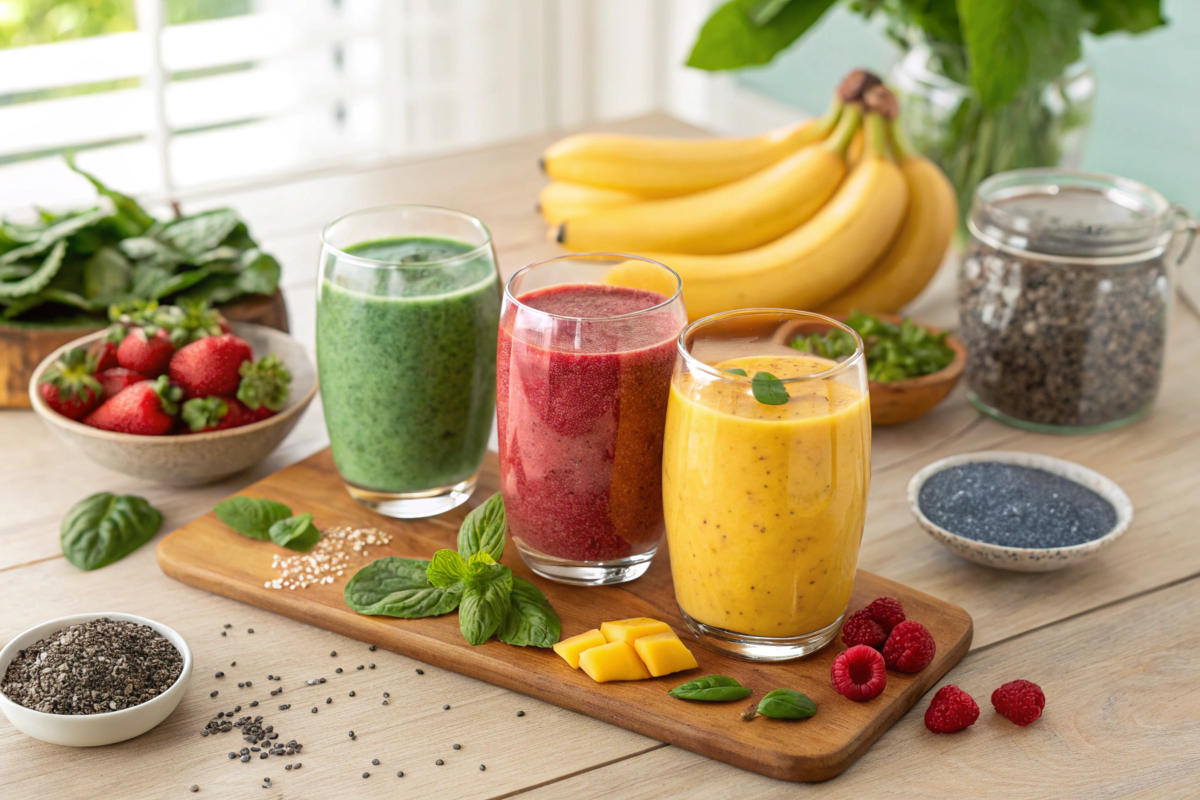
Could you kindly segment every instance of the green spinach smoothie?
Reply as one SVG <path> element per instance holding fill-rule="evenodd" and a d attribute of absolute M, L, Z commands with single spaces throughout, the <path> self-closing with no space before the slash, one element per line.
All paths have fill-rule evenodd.
<path fill-rule="evenodd" d="M 500 293 L 492 251 L 455 240 L 424 237 L 405 237 L 366 241 L 326 255 L 319 290 L 317 324 L 317 351 L 324 412 L 336 467 L 347 482 L 362 489 L 387 493 L 423 492 L 457 484 L 470 478 L 480 467 L 490 433 L 494 409 L 496 351 Z"/>

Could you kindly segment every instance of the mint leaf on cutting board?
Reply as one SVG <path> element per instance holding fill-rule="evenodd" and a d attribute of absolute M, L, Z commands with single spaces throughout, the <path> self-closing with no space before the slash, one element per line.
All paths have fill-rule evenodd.
<path fill-rule="evenodd" d="M 259 540 L 269 540 L 271 526 L 280 521 L 292 516 L 291 508 L 282 503 L 267 499 L 242 496 L 235 496 L 218 503 L 214 510 L 218 518 L 225 524 L 242 535 Z"/>
<path fill-rule="evenodd" d="M 313 523 L 313 514 L 305 513 L 280 520 L 271 525 L 268 532 L 270 538 L 276 545 L 299 551 L 307 551 L 320 540 L 320 531 Z"/>

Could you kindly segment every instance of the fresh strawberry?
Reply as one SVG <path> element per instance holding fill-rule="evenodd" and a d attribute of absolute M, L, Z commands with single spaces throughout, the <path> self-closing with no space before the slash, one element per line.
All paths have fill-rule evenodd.
<path fill-rule="evenodd" d="M 282 409 L 286 404 L 289 396 L 291 375 L 278 357 L 272 354 L 256 361 L 243 362 L 239 369 L 241 378 L 237 392 L 237 398 L 260 419 L 265 419 Z"/>
<path fill-rule="evenodd" d="M 109 327 L 102 338 L 92 345 L 88 352 L 95 362 L 94 370 L 98 373 L 118 366 L 117 351 L 119 344 L 127 334 L 127 330 L 123 325 L 115 324 Z"/>
<path fill-rule="evenodd" d="M 174 350 L 169 340 L 163 336 L 155 335 L 147 335 L 146 329 L 136 328 L 131 330 L 118 347 L 117 354 L 118 363 L 121 367 L 138 372 L 151 378 L 157 377 L 167 372 Z"/>
<path fill-rule="evenodd" d="M 183 392 L 179 387 L 171 384 L 165 375 L 153 380 L 148 380 L 130 386 L 102 404 L 82 420 L 84 424 L 107 431 L 144 435 L 164 435 L 170 433 L 175 426 Z"/>
<path fill-rule="evenodd" d="M 121 367 L 115 367 L 96 372 L 95 376 L 102 388 L 101 400 L 107 400 L 114 396 L 124 389 L 136 383 L 148 380 L 148 377 L 140 373 Z"/>
<path fill-rule="evenodd" d="M 170 360 L 169 371 L 171 378 L 183 388 L 188 398 L 213 396 L 228 397 L 236 396 L 241 378 L 239 369 L 243 363 L 252 360 L 252 350 L 245 341 L 231 334 L 223 334 L 200 339 L 179 349 Z"/>
<path fill-rule="evenodd" d="M 58 358 L 41 378 L 38 389 L 42 397 L 53 410 L 73 420 L 79 420 L 95 409 L 101 400 L 101 385 L 93 375 L 95 361 L 81 348 L 73 348 Z"/>
<path fill-rule="evenodd" d="M 202 398 L 193 398 L 186 401 L 182 407 L 181 417 L 187 429 L 182 432 L 208 432 L 238 427 L 258 421 L 256 415 L 234 398 L 211 396 Z"/>

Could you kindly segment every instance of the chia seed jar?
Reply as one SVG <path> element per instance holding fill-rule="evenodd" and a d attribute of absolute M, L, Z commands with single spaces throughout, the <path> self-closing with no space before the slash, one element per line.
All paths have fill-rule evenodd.
<path fill-rule="evenodd" d="M 1115 428 L 1139 418 L 1152 407 L 1161 379 L 1176 267 L 1188 250 L 1197 227 L 1185 210 L 1143 184 L 1117 177 L 1055 169 L 1024 169 L 997 174 L 980 184 L 968 219 L 970 241 L 958 275 L 958 304 L 962 339 L 969 355 L 965 373 L 969 399 L 980 411 L 1012 426 L 1041 432 L 1086 433 Z"/>

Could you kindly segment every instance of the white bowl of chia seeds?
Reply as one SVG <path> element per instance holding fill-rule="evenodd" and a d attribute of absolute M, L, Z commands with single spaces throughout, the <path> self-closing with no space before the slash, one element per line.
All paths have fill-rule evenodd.
<path fill-rule="evenodd" d="M 17 729 L 39 740 L 64 746 L 87 747 L 117 743 L 140 735 L 157 726 L 176 709 L 186 690 L 194 660 L 184 639 L 169 627 L 141 616 L 112 612 L 67 616 L 36 625 L 13 638 L 0 652 L 0 710 Z"/>
<path fill-rule="evenodd" d="M 994 568 L 1026 572 L 1054 571 L 1088 560 L 1117 540 L 1130 526 L 1133 516 L 1133 504 L 1118 484 L 1092 470 L 1075 463 L 1043 455 L 1017 451 L 984 451 L 948 457 L 925 466 L 913 477 L 908 486 L 908 502 L 919 524 L 950 552 L 970 562 Z"/>

